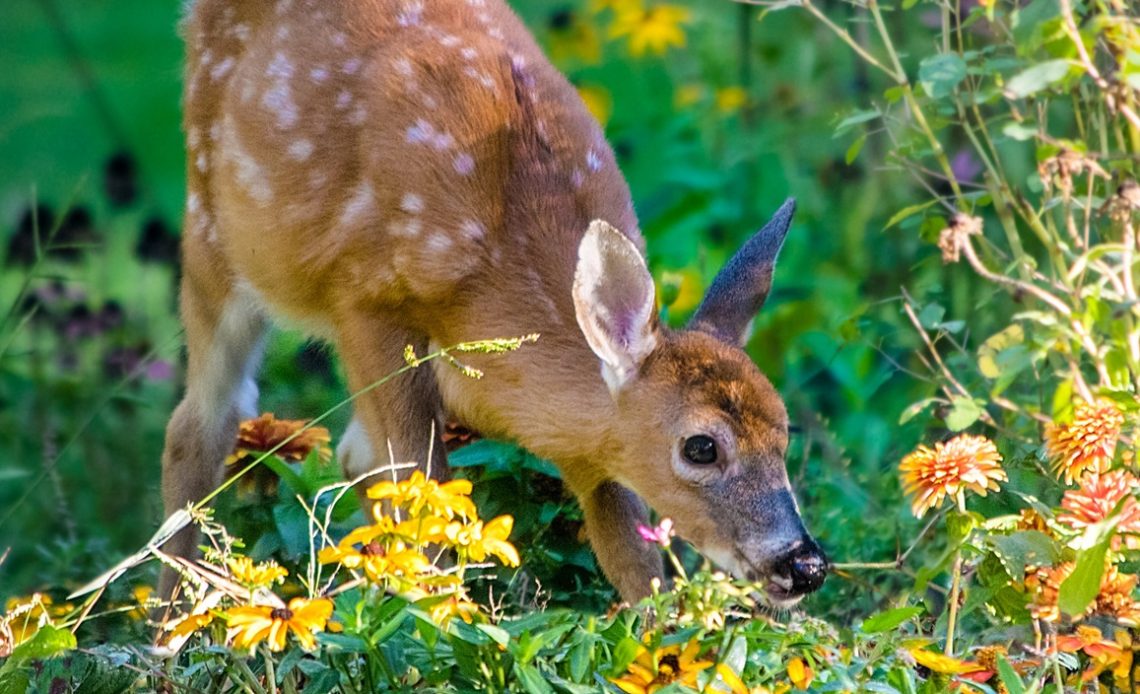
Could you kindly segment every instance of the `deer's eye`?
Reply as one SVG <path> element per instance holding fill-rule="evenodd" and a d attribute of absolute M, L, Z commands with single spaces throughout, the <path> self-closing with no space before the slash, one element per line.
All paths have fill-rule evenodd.
<path fill-rule="evenodd" d="M 685 458 L 690 462 L 695 464 L 704 465 L 717 462 L 717 447 L 715 442 L 711 437 L 704 435 L 697 435 L 687 438 L 683 445 L 683 453 Z"/>

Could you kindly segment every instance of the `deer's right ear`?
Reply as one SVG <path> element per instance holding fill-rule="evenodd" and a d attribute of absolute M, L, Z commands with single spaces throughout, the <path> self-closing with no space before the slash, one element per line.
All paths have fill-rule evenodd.
<path fill-rule="evenodd" d="M 641 364 L 657 345 L 656 301 L 653 280 L 640 253 L 628 237 L 604 221 L 598 220 L 592 222 L 580 244 L 573 286 L 573 295 L 577 320 L 588 344 L 601 361 L 603 377 L 612 393 L 616 393 L 635 376 Z"/>

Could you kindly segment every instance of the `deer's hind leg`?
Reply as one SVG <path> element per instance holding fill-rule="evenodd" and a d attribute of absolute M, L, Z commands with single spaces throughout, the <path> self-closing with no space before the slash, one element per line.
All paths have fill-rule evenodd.
<path fill-rule="evenodd" d="M 188 237 L 184 244 L 184 271 L 180 297 L 188 359 L 186 392 L 168 424 L 162 462 L 162 495 L 166 517 L 205 496 L 221 483 L 224 457 L 232 450 L 239 420 L 256 415 L 258 393 L 255 378 L 263 350 L 267 322 L 250 289 L 241 286 L 226 269 L 226 263 L 216 245 L 199 235 Z M 165 552 L 191 558 L 197 553 L 198 531 L 193 527 L 184 529 L 166 543 Z M 159 596 L 170 597 L 177 582 L 177 575 L 165 568 L 160 581 Z"/>

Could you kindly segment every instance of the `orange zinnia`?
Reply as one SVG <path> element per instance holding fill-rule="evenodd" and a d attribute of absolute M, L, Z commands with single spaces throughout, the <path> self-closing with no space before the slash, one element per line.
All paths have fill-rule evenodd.
<path fill-rule="evenodd" d="M 1008 479 L 1000 464 L 1002 459 L 994 444 L 987 437 L 962 434 L 942 443 L 936 443 L 933 449 L 923 445 L 902 459 L 900 467 L 904 489 L 909 494 L 916 495 L 911 505 L 915 516 L 921 518 L 928 510 L 939 505 L 948 496 L 954 498 L 959 508 L 964 509 L 964 491 L 969 489 L 984 497 L 991 490 L 999 490 L 998 482 Z"/>
<path fill-rule="evenodd" d="M 1052 567 L 1032 567 L 1026 569 L 1025 586 L 1032 594 L 1032 599 L 1029 606 L 1030 613 L 1033 618 L 1048 622 L 1055 622 L 1059 620 L 1060 614 L 1058 603 L 1060 585 L 1069 575 L 1075 567 L 1074 562 L 1068 562 Z"/>
<path fill-rule="evenodd" d="M 1061 502 L 1062 511 L 1058 516 L 1058 522 L 1078 530 L 1105 520 L 1120 505 L 1120 511 L 1117 530 L 1122 533 L 1140 533 L 1140 507 L 1133 494 L 1140 482 L 1132 473 L 1125 470 L 1114 470 L 1100 475 L 1091 474 L 1083 477 L 1079 488 L 1066 491 Z M 1114 546 L 1119 546 L 1119 539 L 1114 537 Z"/>
<path fill-rule="evenodd" d="M 1045 428 L 1046 451 L 1054 462 L 1054 470 L 1068 485 L 1079 479 L 1087 472 L 1102 473 L 1110 469 L 1124 419 L 1123 414 L 1111 400 L 1099 399 L 1093 405 L 1081 400 L 1074 405 L 1073 419 L 1069 422 L 1047 424 Z"/>
<path fill-rule="evenodd" d="M 1138 580 L 1136 575 L 1121 574 L 1116 567 L 1112 565 L 1106 572 L 1101 584 L 1100 591 L 1096 598 L 1094 611 L 1099 614 L 1108 615 L 1120 622 L 1132 626 L 1140 625 L 1140 604 L 1132 596 Z"/>
<path fill-rule="evenodd" d="M 304 420 L 277 420 L 272 413 L 264 413 L 260 417 L 241 422 L 234 451 L 227 459 L 227 464 L 231 464 L 249 455 L 267 452 L 280 445 L 274 454 L 284 459 L 297 461 L 302 460 L 319 447 L 319 456 L 322 462 L 327 462 L 331 457 L 332 451 L 329 445 L 331 438 L 327 428 L 314 426 L 304 429 L 308 422 Z"/>

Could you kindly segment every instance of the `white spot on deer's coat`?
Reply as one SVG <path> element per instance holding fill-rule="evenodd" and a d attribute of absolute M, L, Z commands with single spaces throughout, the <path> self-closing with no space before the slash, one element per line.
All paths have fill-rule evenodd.
<path fill-rule="evenodd" d="M 600 170 L 602 165 L 601 159 L 597 151 L 592 148 L 587 152 L 586 159 L 587 168 L 591 172 L 596 172 Z"/>
<path fill-rule="evenodd" d="M 413 73 L 413 67 L 411 61 L 406 57 L 402 57 L 393 61 L 393 66 L 399 74 L 405 77 L 410 77 Z"/>
<path fill-rule="evenodd" d="M 575 188 L 579 188 L 583 185 L 584 181 L 584 175 L 581 169 L 575 168 L 571 175 L 571 180 L 572 184 Z"/>
<path fill-rule="evenodd" d="M 459 229 L 460 233 L 466 238 L 473 241 L 479 240 L 486 236 L 486 231 L 482 224 L 474 220 L 469 219 L 462 222 Z"/>
<path fill-rule="evenodd" d="M 190 193 L 187 198 L 186 203 L 186 210 L 192 215 L 197 213 L 201 207 L 199 195 L 196 193 Z"/>
<path fill-rule="evenodd" d="M 464 47 L 460 52 L 462 57 L 466 60 L 474 60 L 477 56 L 477 52 L 474 48 L 468 47 Z"/>
<path fill-rule="evenodd" d="M 460 43 L 460 39 L 456 36 L 451 34 L 445 34 L 439 38 L 439 43 L 445 47 L 451 48 L 456 46 Z"/>
<path fill-rule="evenodd" d="M 227 117 L 224 127 L 224 155 L 235 167 L 235 177 L 238 183 L 254 201 L 263 204 L 270 202 L 274 196 L 268 180 L 259 162 L 246 152 L 238 138 L 237 132 L 232 120 Z"/>
<path fill-rule="evenodd" d="M 485 0 L 467 0 L 467 4 L 472 7 L 485 7 Z"/>
<path fill-rule="evenodd" d="M 438 103 L 436 99 L 432 96 L 427 94 L 422 94 L 421 97 L 422 104 L 429 110 L 436 110 L 438 107 Z"/>
<path fill-rule="evenodd" d="M 474 157 L 468 153 L 464 152 L 457 155 L 453 161 L 453 165 L 456 172 L 464 176 L 468 176 L 474 171 L 475 165 Z"/>
<path fill-rule="evenodd" d="M 350 198 L 344 206 L 340 220 L 341 225 L 346 226 L 356 225 L 365 218 L 375 209 L 375 194 L 371 185 L 367 182 L 362 182 L 357 187 Z"/>
<path fill-rule="evenodd" d="M 218 122 L 215 122 L 211 124 L 209 132 L 209 136 L 212 141 L 217 142 L 221 138 L 223 131 L 222 124 Z"/>
<path fill-rule="evenodd" d="M 438 151 L 443 151 L 449 149 L 454 146 L 455 141 L 452 135 L 446 132 L 438 132 L 431 140 L 431 146 Z"/>
<path fill-rule="evenodd" d="M 234 37 L 243 44 L 247 42 L 250 37 L 251 33 L 250 27 L 244 23 L 242 24 L 238 24 L 232 27 L 231 31 Z"/>
<path fill-rule="evenodd" d="M 489 36 L 497 41 L 503 41 L 505 37 L 502 31 L 497 27 L 492 27 L 488 29 L 488 36 Z"/>
<path fill-rule="evenodd" d="M 422 222 L 419 217 L 414 217 L 402 222 L 394 222 L 389 225 L 389 233 L 394 236 L 405 238 L 413 238 L 418 237 L 422 229 Z"/>
<path fill-rule="evenodd" d="M 228 56 L 215 65 L 210 70 L 210 76 L 213 81 L 218 81 L 228 74 L 235 64 L 234 58 Z"/>
<path fill-rule="evenodd" d="M 310 72 L 310 77 L 312 81 L 319 84 L 325 82 L 329 77 L 329 73 L 328 69 L 322 66 L 314 67 Z"/>
<path fill-rule="evenodd" d="M 196 159 L 196 167 L 200 173 L 205 173 L 208 168 L 208 159 L 205 153 L 199 153 Z"/>
<path fill-rule="evenodd" d="M 309 139 L 301 139 L 291 143 L 288 147 L 289 156 L 294 159 L 300 161 L 305 161 L 310 157 L 314 150 L 314 145 Z"/>
<path fill-rule="evenodd" d="M 359 70 L 362 64 L 362 60 L 358 58 L 351 58 L 343 63 L 342 68 L 342 72 L 349 75 L 354 74 Z"/>
<path fill-rule="evenodd" d="M 417 26 L 422 23 L 424 7 L 423 3 L 419 0 L 414 0 L 405 5 L 404 9 L 397 15 L 397 22 L 401 27 Z"/>
<path fill-rule="evenodd" d="M 342 90 L 337 95 L 335 103 L 336 109 L 341 110 L 348 108 L 352 101 L 352 94 L 346 90 Z"/>
<path fill-rule="evenodd" d="M 410 144 L 418 144 L 430 141 L 434 135 L 434 127 L 428 122 L 422 118 L 417 119 L 415 123 L 407 128 L 406 133 L 406 141 Z"/>
<path fill-rule="evenodd" d="M 281 26 L 276 30 L 275 36 L 277 40 L 283 42 L 288 39 L 290 34 L 290 30 L 288 26 Z"/>
<path fill-rule="evenodd" d="M 407 212 L 414 214 L 421 213 L 424 209 L 424 201 L 420 196 L 414 193 L 408 192 L 403 195 L 401 202 L 401 209 Z"/>
<path fill-rule="evenodd" d="M 187 132 L 187 142 L 188 148 L 192 150 L 197 148 L 200 143 L 200 130 L 196 127 L 190 127 Z"/>
<path fill-rule="evenodd" d="M 365 107 L 362 105 L 357 105 L 349 116 L 347 121 L 351 124 L 356 125 L 360 125 L 364 123 L 367 117 L 367 113 Z"/>
<path fill-rule="evenodd" d="M 262 105 L 276 114 L 278 126 L 284 129 L 290 128 L 297 124 L 299 117 L 297 104 L 293 100 L 289 81 L 294 73 L 294 66 L 283 53 L 277 52 L 267 69 L 266 74 L 274 80 L 262 97 Z"/>
<path fill-rule="evenodd" d="M 325 172 L 318 170 L 312 170 L 309 175 L 308 181 L 310 188 L 316 191 L 323 189 L 328 182 L 328 176 Z"/>
<path fill-rule="evenodd" d="M 208 66 L 212 61 L 212 54 L 211 50 L 207 48 L 202 51 L 199 58 L 199 65 L 204 68 Z"/>
<path fill-rule="evenodd" d="M 334 46 L 339 47 L 345 47 L 347 43 L 347 34 L 338 31 L 332 35 L 331 40 Z"/>
<path fill-rule="evenodd" d="M 444 252 L 450 249 L 452 245 L 452 240 L 448 235 L 441 231 L 433 231 L 424 242 L 429 251 L 439 254 Z"/>

